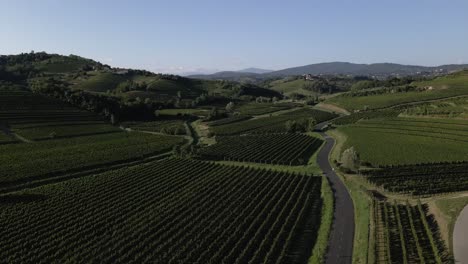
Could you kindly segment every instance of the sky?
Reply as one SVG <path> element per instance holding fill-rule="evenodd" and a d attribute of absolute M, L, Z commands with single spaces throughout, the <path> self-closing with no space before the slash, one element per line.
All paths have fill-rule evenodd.
<path fill-rule="evenodd" d="M 433 66 L 444 64 L 468 63 L 468 0 L 437 1 L 431 0 L 279 0 L 164 0 L 73 0 L 0 0 L 0 55 L 15 54 L 34 50 L 67 55 L 72 54 L 94 59 L 111 66 L 142 69 L 158 72 L 181 74 L 193 72 L 213 72 L 223 70 L 237 70 L 250 67 L 255 67 L 274 70 L 322 62 L 343 61 L 362 63 L 391 62 L 405 64 Z"/>

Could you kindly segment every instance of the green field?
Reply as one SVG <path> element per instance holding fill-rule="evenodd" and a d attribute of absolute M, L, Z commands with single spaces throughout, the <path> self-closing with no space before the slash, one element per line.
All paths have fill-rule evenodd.
<path fill-rule="evenodd" d="M 147 156 L 154 155 L 171 150 L 173 145 L 183 143 L 183 138 L 170 136 L 149 135 L 135 132 L 133 133 L 119 132 L 119 133 L 91 136 L 85 136 L 67 139 L 59 139 L 48 141 L 37 142 L 29 144 L 25 143 L 0 146 L 0 170 L 2 174 L 0 178 L 0 185 L 22 181 L 29 181 L 59 173 L 65 173 L 69 171 L 91 167 L 111 163 L 133 160 Z"/>
<path fill-rule="evenodd" d="M 305 85 L 311 81 L 305 81 L 302 77 L 301 79 L 291 80 L 280 80 L 274 81 L 270 83 L 270 89 L 280 92 L 288 96 L 289 96 L 294 93 L 301 94 L 307 96 L 313 96 L 317 94 L 315 92 L 304 89 L 304 85 Z"/>
<path fill-rule="evenodd" d="M 336 115 L 328 112 L 307 108 L 304 108 L 269 117 L 265 117 L 238 122 L 217 126 L 210 128 L 210 131 L 217 135 L 231 135 L 247 133 L 251 134 L 256 133 L 280 133 L 287 132 L 286 126 L 286 122 L 292 120 L 301 120 L 310 118 L 314 118 L 319 123 L 336 117 Z"/>
<path fill-rule="evenodd" d="M 291 103 L 249 103 L 241 106 L 235 109 L 237 111 L 241 113 L 239 114 L 246 115 L 260 115 L 267 114 L 283 110 L 291 109 L 299 105 Z"/>
<path fill-rule="evenodd" d="M 0 196 L 0 237 L 0 259 L 9 262 L 29 263 L 80 260 L 92 262 L 177 263 L 259 263 L 278 261 L 293 264 L 306 262 L 316 241 L 320 225 L 322 206 L 321 190 L 322 178 L 288 173 L 195 161 L 171 159 L 45 186 L 13 194 Z M 299 240 L 301 246 L 295 246 Z"/>
<path fill-rule="evenodd" d="M 346 142 L 346 147 L 354 146 L 360 155 L 362 161 L 370 162 L 373 165 L 409 164 L 448 161 L 459 161 L 468 160 L 468 123 L 462 120 L 428 119 L 418 118 L 414 119 L 400 118 L 394 119 L 374 120 L 360 121 L 354 125 L 341 127 L 338 130 L 345 133 L 348 138 Z"/>
<path fill-rule="evenodd" d="M 428 100 L 441 99 L 455 96 L 468 95 L 468 70 L 457 74 L 437 78 L 431 81 L 419 82 L 412 83 L 415 86 L 428 89 L 419 92 L 415 91 L 382 94 L 378 95 L 362 96 L 351 97 L 349 96 L 339 96 L 333 97 L 325 102 L 336 105 L 350 111 L 367 109 L 376 109 L 393 106 L 401 104 Z"/>
<path fill-rule="evenodd" d="M 155 132 L 162 133 L 170 135 L 186 135 L 186 129 L 183 120 L 173 119 L 175 120 L 163 120 L 147 122 L 125 122 L 120 125 L 129 128 L 133 130 L 144 131 Z"/>

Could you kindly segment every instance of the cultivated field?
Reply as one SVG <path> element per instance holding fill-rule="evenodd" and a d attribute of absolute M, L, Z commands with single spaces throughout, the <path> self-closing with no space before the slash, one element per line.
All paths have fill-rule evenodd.
<path fill-rule="evenodd" d="M 170 159 L 145 165 L 67 181 L 1 197 L 0 232 L 0 259 L 9 262 L 43 262 L 79 260 L 88 262 L 113 263 L 143 262 L 168 263 L 300 263 L 307 261 L 316 239 L 320 221 L 322 203 L 320 193 L 322 178 L 278 172 L 220 165 L 206 162 Z"/>
<path fill-rule="evenodd" d="M 270 134 L 266 135 L 253 135 L 241 136 L 217 137 L 217 144 L 202 149 L 197 153 L 203 158 L 213 160 L 230 160 L 244 162 L 251 162 L 275 164 L 288 165 L 305 165 L 309 161 L 310 157 L 322 144 L 322 140 L 302 134 Z"/>
<path fill-rule="evenodd" d="M 387 165 L 408 164 L 449 161 L 459 161 L 468 160 L 468 124 L 463 120 L 430 119 L 418 118 L 389 118 L 391 119 L 373 120 L 364 120 L 350 126 L 339 127 L 339 130 L 346 134 L 348 138 L 345 146 L 354 146 L 361 156 L 361 160 L 368 162 L 375 166 L 380 165 Z"/>
<path fill-rule="evenodd" d="M 415 206 L 407 204 L 400 204 L 384 201 L 374 201 L 374 210 L 375 227 L 374 231 L 375 239 L 375 251 L 369 254 L 375 254 L 376 263 L 449 263 L 453 262 L 444 243 L 440 237 L 438 227 L 432 215 L 428 214 L 428 209 L 426 205 L 419 204 Z"/>
<path fill-rule="evenodd" d="M 216 126 L 211 128 L 210 131 L 217 135 L 232 135 L 248 133 L 248 134 L 263 133 L 281 133 L 286 132 L 286 121 L 313 118 L 319 123 L 336 117 L 336 115 L 331 113 L 313 109 L 304 108 L 302 109 L 296 110 L 278 115 L 274 116 L 248 120 L 229 124 Z"/>

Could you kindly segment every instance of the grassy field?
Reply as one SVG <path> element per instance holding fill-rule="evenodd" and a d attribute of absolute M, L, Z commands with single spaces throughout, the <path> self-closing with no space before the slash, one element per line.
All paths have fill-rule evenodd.
<path fill-rule="evenodd" d="M 90 124 L 71 123 L 67 124 L 57 124 L 45 126 L 33 126 L 32 124 L 28 124 L 28 126 L 23 128 L 16 126 L 15 125 L 11 131 L 29 140 L 47 140 L 52 139 L 73 137 L 91 135 L 98 134 L 113 133 L 120 132 L 120 129 L 104 123 L 100 124 Z"/>
<path fill-rule="evenodd" d="M 346 148 L 354 146 L 360 154 L 361 160 L 369 162 L 374 165 L 388 165 L 421 163 L 451 161 L 457 161 L 468 160 L 468 154 L 465 149 L 468 149 L 468 124 L 464 121 L 453 121 L 434 119 L 414 119 L 399 118 L 395 119 L 374 120 L 362 121 L 350 126 L 340 127 L 339 130 L 347 135 Z"/>
<path fill-rule="evenodd" d="M 437 78 L 431 81 L 412 83 L 418 87 L 430 87 L 429 89 L 419 92 L 415 91 L 383 94 L 379 95 L 361 96 L 352 97 L 348 96 L 337 96 L 329 99 L 325 103 L 334 104 L 349 111 L 368 109 L 375 109 L 393 106 L 399 104 L 415 102 L 426 100 L 431 100 L 463 95 L 468 95 L 468 70 L 460 73 L 452 75 Z"/>

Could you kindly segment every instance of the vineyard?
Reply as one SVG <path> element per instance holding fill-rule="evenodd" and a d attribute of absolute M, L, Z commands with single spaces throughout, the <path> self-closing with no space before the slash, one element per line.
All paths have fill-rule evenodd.
<path fill-rule="evenodd" d="M 430 162 L 463 161 L 468 159 L 468 155 L 466 149 L 468 149 L 468 123 L 464 120 L 452 120 L 429 118 L 389 118 L 383 119 L 361 120 L 355 124 L 338 128 L 338 130 L 342 132 L 347 136 L 346 147 L 354 146 L 360 155 L 361 160 L 368 162 L 375 166 L 401 165 L 408 164 L 426 163 Z"/>
<path fill-rule="evenodd" d="M 363 173 L 370 183 L 383 188 L 388 191 L 420 196 L 425 196 L 433 194 L 468 191 L 468 162 L 454 162 L 452 163 L 446 163 L 424 164 L 386 167 L 375 170 L 364 171 Z"/>
<path fill-rule="evenodd" d="M 122 123 L 122 126 L 129 128 L 133 130 L 145 131 L 156 132 L 171 135 L 186 135 L 186 129 L 183 120 L 177 119 L 173 119 L 171 120 L 162 120 L 147 122 L 128 122 Z"/>
<path fill-rule="evenodd" d="M 261 115 L 289 109 L 299 106 L 301 104 L 287 103 L 251 103 L 240 106 L 237 110 L 243 115 Z"/>
<path fill-rule="evenodd" d="M 0 121 L 13 132 L 31 141 L 38 141 L 62 138 L 67 138 L 119 132 L 119 129 L 112 126 L 107 123 L 95 114 L 77 109 L 67 105 L 59 101 L 24 91 L 3 91 L 0 97 L 1 106 L 0 111 Z"/>
<path fill-rule="evenodd" d="M 322 178 L 247 168 L 221 165 L 207 162 L 169 159 L 162 161 L 55 184 L 1 197 L 0 232 L 0 259 L 6 262 L 38 263 L 63 262 L 78 260 L 85 262 L 112 263 L 140 263 L 144 262 L 161 263 L 305 263 L 315 242 L 320 220 L 322 203 L 320 192 Z"/>
<path fill-rule="evenodd" d="M 407 204 L 400 204 L 375 200 L 373 203 L 373 208 L 375 224 L 375 255 L 376 263 L 454 263 L 443 241 L 441 240 L 437 223 L 432 215 L 428 214 L 428 206 L 419 204 L 415 206 Z"/>
<path fill-rule="evenodd" d="M 250 116 L 236 115 L 238 116 L 234 116 L 225 118 L 207 123 L 208 125 L 212 127 L 217 126 L 229 124 L 242 121 L 247 120 L 251 118 Z"/>
<path fill-rule="evenodd" d="M 263 133 L 281 133 L 286 132 L 286 121 L 307 119 L 310 118 L 314 118 L 318 123 L 329 120 L 337 116 L 331 113 L 313 109 L 304 108 L 274 116 L 248 120 L 224 125 L 215 126 L 210 129 L 215 135 L 233 135 L 246 133 L 250 134 Z"/>
<path fill-rule="evenodd" d="M 37 142 L 30 144 L 15 144 L 1 145 L 0 158 L 0 186 L 21 182 L 25 182 L 51 176 L 57 174 L 71 172 L 77 170 L 127 161 L 154 155 L 164 152 L 170 151 L 175 144 L 182 144 L 184 140 L 180 137 L 156 135 L 151 135 L 139 133 L 131 133 L 122 132 L 118 133 L 80 137 L 65 139 L 60 139 Z"/>
<path fill-rule="evenodd" d="M 350 115 L 343 116 L 333 120 L 333 124 L 338 125 L 344 125 L 353 124 L 361 120 L 366 119 L 386 118 L 397 117 L 400 113 L 400 111 L 392 109 L 388 109 L 386 110 L 372 111 L 368 111 L 364 112 L 354 113 Z"/>
<path fill-rule="evenodd" d="M 202 158 L 213 160 L 227 160 L 245 162 L 251 162 L 275 164 L 290 165 L 303 165 L 307 164 L 310 158 L 322 144 L 322 140 L 302 134 L 268 134 L 266 135 L 253 135 L 239 136 L 221 137 L 217 138 L 218 143 L 202 149 L 198 153 Z"/>

